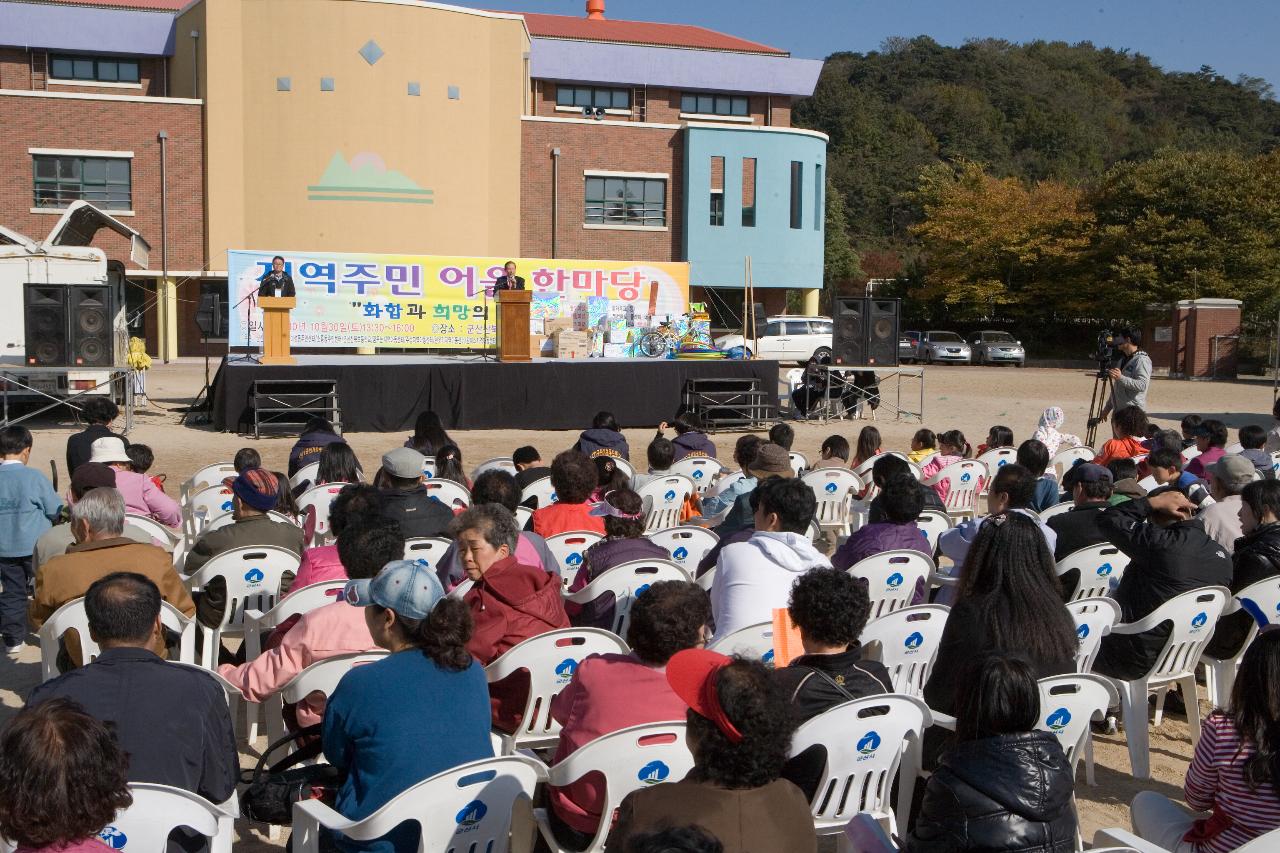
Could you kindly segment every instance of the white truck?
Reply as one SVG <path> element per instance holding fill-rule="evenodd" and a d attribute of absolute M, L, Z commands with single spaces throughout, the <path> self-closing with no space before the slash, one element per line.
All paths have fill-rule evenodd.
<path fill-rule="evenodd" d="M 0 391 L 4 396 L 5 422 L 9 422 L 9 401 L 54 403 L 85 393 L 109 395 L 124 403 L 127 381 L 111 382 L 126 366 L 128 338 L 125 310 L 124 267 L 118 262 L 109 263 L 103 251 L 90 245 L 99 229 L 107 227 L 131 240 L 131 261 L 145 269 L 151 247 L 136 231 L 85 201 L 75 201 L 64 211 L 44 241 L 37 241 L 0 225 L 0 293 L 6 294 L 6 311 L 0 312 Z M 22 311 L 13 310 L 21 299 Z"/>

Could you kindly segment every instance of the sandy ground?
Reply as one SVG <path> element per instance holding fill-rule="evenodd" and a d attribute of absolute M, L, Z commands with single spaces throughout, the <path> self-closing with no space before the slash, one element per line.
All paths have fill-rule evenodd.
<path fill-rule="evenodd" d="M 937 366 L 926 369 L 924 424 L 936 431 L 960 428 L 976 447 L 992 423 L 1010 426 L 1019 442 L 1030 435 L 1044 406 L 1061 405 L 1068 417 L 1065 431 L 1083 435 L 1094 379 L 1085 371 Z M 229 460 L 239 447 L 256 445 L 269 467 L 284 471 L 292 437 L 258 439 L 180 425 L 178 410 L 189 402 L 203 384 L 203 364 L 195 360 L 154 367 L 147 377 L 152 404 L 139 408 L 130 440 L 151 445 L 157 460 L 152 473 L 167 474 L 170 494 L 177 494 L 177 485 L 206 463 Z M 1128 803 L 1139 790 L 1153 789 L 1177 799 L 1192 749 L 1184 719 L 1168 717 L 1151 735 L 1153 780 L 1140 784 L 1131 779 L 1124 736 L 1096 738 L 1097 787 L 1086 785 L 1082 768 L 1077 789 L 1082 829 L 1087 841 L 1098 827 L 1128 826 Z M 1177 420 L 1190 411 L 1223 419 L 1233 431 L 1250 422 L 1269 426 L 1273 391 L 1269 380 L 1210 383 L 1156 380 L 1149 395 L 1154 421 L 1176 428 Z M 469 467 L 494 456 L 508 456 L 516 446 L 533 442 L 547 459 L 575 441 L 575 433 L 499 430 L 462 432 L 455 434 Z M 66 489 L 65 440 L 77 427 L 70 418 L 46 415 L 27 423 L 36 436 L 32 464 L 48 472 L 51 459 L 58 464 L 62 489 Z M 17 664 L 0 656 L 0 722 L 7 719 L 39 679 L 38 649 L 29 646 Z M 792 422 L 797 433 L 794 448 L 815 458 L 823 438 L 837 432 L 853 441 L 864 422 L 824 423 Z M 375 470 L 381 453 L 402 443 L 404 435 L 352 432 L 346 436 L 369 470 Z M 905 449 L 918 423 L 896 422 L 885 413 L 875 422 L 888 449 Z M 643 461 L 643 449 L 652 435 L 652 424 L 625 431 L 635 457 Z M 271 846 L 257 830 L 241 823 L 242 849 L 251 850 Z M 736 433 L 714 435 L 721 460 L 729 460 Z M 918 384 L 904 379 L 903 400 L 918 399 Z M 881 392 L 891 398 L 895 389 L 888 383 Z M 250 762 L 261 742 L 243 755 Z M 668 413 L 654 412 L 654 423 Z M 608 408 L 609 400 L 599 400 L 600 408 Z M 1110 436 L 1104 428 L 1100 441 Z"/>

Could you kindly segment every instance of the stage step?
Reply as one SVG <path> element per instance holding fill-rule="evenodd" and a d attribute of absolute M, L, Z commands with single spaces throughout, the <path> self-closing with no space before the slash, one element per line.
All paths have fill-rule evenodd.
<path fill-rule="evenodd" d="M 768 394 L 763 391 L 758 378 L 687 379 L 683 392 L 683 408 L 698 415 L 708 431 L 753 429 L 765 426 L 777 419 L 777 411 Z"/>
<path fill-rule="evenodd" d="M 341 414 L 336 379 L 274 380 L 255 380 L 252 384 L 250 404 L 253 411 L 254 437 L 259 438 L 264 430 L 299 432 L 310 417 L 317 416 L 327 419 L 341 433 Z"/>

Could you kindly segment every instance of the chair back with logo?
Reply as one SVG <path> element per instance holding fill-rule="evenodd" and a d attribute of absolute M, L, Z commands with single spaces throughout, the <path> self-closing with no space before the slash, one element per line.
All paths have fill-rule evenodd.
<path fill-rule="evenodd" d="M 431 479 L 424 482 L 428 495 L 438 500 L 452 511 L 469 508 L 471 501 L 471 495 L 465 486 L 451 480 L 439 479 Z"/>
<path fill-rule="evenodd" d="M 558 501 L 558 496 L 549 476 L 541 478 L 530 483 L 522 489 L 521 504 L 533 497 L 537 499 L 537 507 L 542 508 Z"/>
<path fill-rule="evenodd" d="M 1089 674 L 1077 674 L 1047 677 L 1039 680 L 1040 698 L 1040 714 L 1036 728 L 1053 734 L 1057 737 L 1074 773 L 1090 738 L 1090 720 L 1103 720 L 1108 709 L 1119 704 L 1116 690 L 1105 678 Z"/>
<path fill-rule="evenodd" d="M 83 664 L 88 664 L 100 655 L 100 647 L 91 639 L 84 599 L 80 597 L 63 604 L 45 621 L 38 632 L 41 654 L 41 667 L 42 683 L 60 675 L 57 664 L 58 653 L 63 636 L 70 630 L 75 630 Z M 179 636 L 178 661 L 195 663 L 195 637 L 197 625 L 194 619 L 189 619 L 170 603 L 162 600 L 160 614 L 163 626 Z"/>
<path fill-rule="evenodd" d="M 125 517 L 125 526 L 131 525 L 140 529 L 168 549 L 174 548 L 182 537 L 178 531 L 167 527 L 151 517 L 134 513 L 127 513 Z"/>
<path fill-rule="evenodd" d="M 919 551 L 902 549 L 886 551 L 860 561 L 847 570 L 850 575 L 864 579 L 867 583 L 871 604 L 870 618 L 874 620 L 909 605 L 916 593 L 918 583 L 922 580 L 927 581 L 935 567 L 933 561 Z"/>
<path fill-rule="evenodd" d="M 1201 662 L 1205 665 L 1206 685 L 1210 703 L 1216 707 L 1224 707 L 1229 700 L 1238 668 L 1243 655 L 1256 637 L 1260 626 L 1274 624 L 1280 617 L 1280 578 L 1273 576 L 1254 583 L 1238 592 L 1224 610 L 1224 615 L 1244 609 L 1253 619 L 1247 635 L 1237 654 L 1221 661 L 1204 654 Z"/>
<path fill-rule="evenodd" d="M 226 602 L 221 623 L 217 627 L 199 626 L 203 637 L 202 664 L 214 669 L 222 633 L 242 633 L 245 610 L 267 612 L 277 603 L 282 576 L 286 572 L 297 572 L 300 562 L 299 556 L 284 548 L 273 546 L 247 546 L 229 550 L 213 557 L 197 572 L 186 580 L 192 592 L 198 592 L 215 577 L 223 577 L 226 590 Z"/>
<path fill-rule="evenodd" d="M 945 467 L 924 481 L 924 485 L 932 487 L 946 481 L 950 486 L 943 502 L 949 515 L 975 515 L 977 507 L 977 499 L 989 476 L 985 464 L 974 460 L 961 460 Z"/>
<path fill-rule="evenodd" d="M 245 639 L 245 661 L 252 661 L 262 653 L 263 641 L 274 629 L 289 619 L 342 600 L 341 595 L 348 580 L 329 580 L 291 589 L 289 593 L 267 612 L 250 609 L 246 610 L 243 619 L 243 627 Z"/>
<path fill-rule="evenodd" d="M 672 474 L 647 483 L 638 490 L 640 497 L 649 503 L 645 526 L 646 533 L 680 526 L 682 510 L 686 501 L 695 490 L 694 482 L 684 475 Z"/>
<path fill-rule="evenodd" d="M 1089 673 L 1098 654 L 1102 638 L 1111 632 L 1112 627 L 1121 620 L 1121 610 L 1117 601 L 1107 597 L 1076 599 L 1066 605 L 1075 623 L 1079 645 L 1076 656 L 1077 673 Z"/>
<path fill-rule="evenodd" d="M 1122 576 L 1130 560 L 1119 548 L 1108 543 L 1101 543 L 1080 549 L 1068 555 L 1057 563 L 1057 573 L 1059 577 L 1072 570 L 1077 570 L 1079 578 L 1072 600 L 1087 598 L 1105 597 Z"/>
<path fill-rule="evenodd" d="M 1017 452 L 1015 448 L 1007 447 L 989 449 L 976 459 L 986 467 L 988 475 L 985 485 L 989 486 L 990 480 L 1004 466 L 1016 462 Z"/>
<path fill-rule="evenodd" d="M 472 471 L 471 477 L 472 483 L 482 474 L 490 470 L 503 470 L 515 476 L 518 472 L 514 462 L 510 457 L 499 457 L 484 461 Z"/>
<path fill-rule="evenodd" d="M 132 805 L 117 812 L 115 819 L 98 833 L 97 838 L 110 848 L 125 853 L 146 853 L 165 850 L 169 836 L 175 829 L 186 828 L 207 839 L 207 849 L 212 853 L 231 853 L 233 837 L 233 816 L 218 806 L 193 793 L 177 788 L 159 784 L 133 782 L 129 786 L 133 799 Z"/>
<path fill-rule="evenodd" d="M 810 467 L 809 462 L 805 454 L 795 451 L 789 451 L 788 454 L 790 464 L 795 476 L 800 478 Z"/>
<path fill-rule="evenodd" d="M 1049 467 L 1053 469 L 1060 483 L 1064 473 L 1072 467 L 1077 460 L 1092 461 L 1096 455 L 1091 447 L 1077 446 L 1078 447 L 1060 448 L 1052 458 Z"/>
<path fill-rule="evenodd" d="M 611 593 L 614 598 L 614 616 L 612 626 L 613 633 L 621 637 L 626 635 L 630 620 L 630 611 L 634 601 L 653 583 L 667 580 L 690 581 L 692 576 L 683 568 L 669 560 L 656 559 L 632 561 L 610 568 L 589 582 L 586 587 L 565 597 L 565 601 L 580 604 L 586 604 L 595 600 L 605 593 Z"/>
<path fill-rule="evenodd" d="M 869 622 L 860 636 L 865 655 L 886 667 L 892 680 L 893 692 L 922 698 L 924 687 L 938 652 L 942 635 L 950 609 L 942 605 L 926 604 L 905 607 Z"/>
<path fill-rule="evenodd" d="M 814 519 L 822 530 L 833 530 L 847 535 L 850 531 L 853 500 L 863 487 L 863 482 L 855 473 L 846 468 L 818 468 L 804 474 L 802 480 L 814 493 L 817 504 Z"/>
<path fill-rule="evenodd" d="M 953 528 L 954 524 L 950 516 L 944 512 L 926 508 L 917 519 L 916 524 L 928 542 L 928 549 L 930 553 L 936 555 L 940 538 L 942 534 Z"/>
<path fill-rule="evenodd" d="M 692 576 L 703 558 L 719 541 L 718 535 L 709 529 L 690 525 L 686 525 L 654 532 L 646 535 L 649 540 L 668 550 L 672 560 L 683 568 Z"/>
<path fill-rule="evenodd" d="M 314 484 L 319 476 L 319 461 L 302 466 L 294 475 L 289 478 L 290 484 L 294 489 L 306 483 Z"/>
<path fill-rule="evenodd" d="M 188 541 L 192 540 L 206 529 L 208 523 L 218 517 L 231 512 L 233 508 L 233 494 L 230 488 L 219 483 L 191 494 L 184 511 L 184 523 Z"/>
<path fill-rule="evenodd" d="M 221 484 L 228 478 L 233 478 L 237 476 L 237 472 L 233 464 L 228 462 L 207 465 L 197 470 L 192 477 L 180 485 L 180 504 L 185 506 L 191 495 L 211 486 Z"/>
<path fill-rule="evenodd" d="M 571 531 L 547 537 L 545 541 L 556 561 L 564 589 L 568 589 L 583 564 L 586 550 L 603 538 L 600 534 L 590 531 Z"/>
<path fill-rule="evenodd" d="M 773 622 L 769 621 L 747 626 L 724 636 L 707 648 L 729 656 L 737 655 L 750 659 L 759 660 L 769 666 L 774 666 L 774 637 Z"/>
<path fill-rule="evenodd" d="M 452 544 L 451 540 L 443 537 L 413 537 L 405 540 L 404 559 L 418 561 L 434 569 L 438 567 L 439 563 Z"/>
<path fill-rule="evenodd" d="M 333 502 L 347 483 L 330 483 L 321 485 L 314 485 L 301 495 L 297 500 L 300 514 L 305 517 L 314 513 L 314 527 L 310 544 L 317 545 L 324 544 L 332 539 L 329 522 L 330 511 Z"/>
<path fill-rule="evenodd" d="M 673 464 L 670 469 L 671 473 L 687 476 L 694 483 L 696 491 L 699 496 L 706 494 L 724 470 L 724 466 L 714 458 L 702 456 L 688 456 Z"/>

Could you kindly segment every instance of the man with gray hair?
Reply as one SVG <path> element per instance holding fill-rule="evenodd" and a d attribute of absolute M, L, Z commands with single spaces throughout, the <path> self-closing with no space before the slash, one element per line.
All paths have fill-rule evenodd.
<path fill-rule="evenodd" d="M 37 631 L 57 609 L 68 602 L 84 596 L 94 581 L 118 571 L 134 572 L 148 578 L 156 584 L 163 598 L 189 617 L 195 614 L 195 606 L 189 592 L 173 566 L 171 556 L 156 545 L 139 543 L 124 537 L 125 503 L 120 493 L 114 488 L 94 488 L 71 507 L 71 528 L 76 544 L 69 546 L 66 553 L 49 559 L 36 572 L 34 597 L 29 609 L 29 617 L 33 629 Z M 64 643 L 69 660 L 74 667 L 82 664 L 78 638 L 67 637 Z M 165 654 L 161 643 L 156 649 L 158 654 Z"/>

